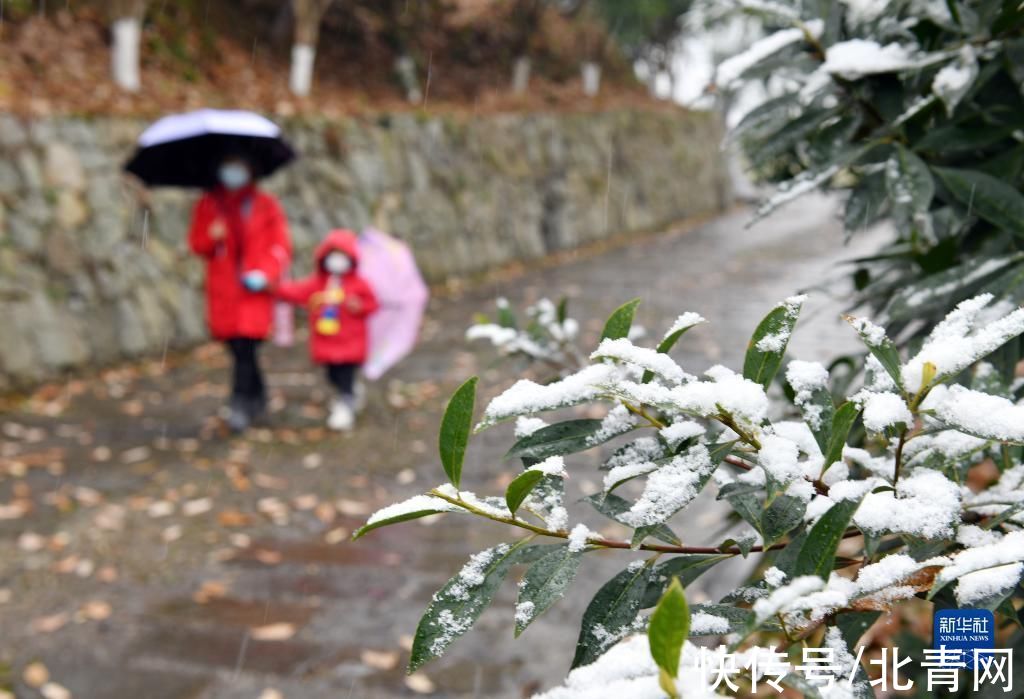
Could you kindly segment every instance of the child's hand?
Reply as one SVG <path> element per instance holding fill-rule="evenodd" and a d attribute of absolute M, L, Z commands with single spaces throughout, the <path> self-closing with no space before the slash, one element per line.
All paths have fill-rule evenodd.
<path fill-rule="evenodd" d="M 360 313 L 364 307 L 362 300 L 357 296 L 352 296 L 346 297 L 345 305 L 348 310 L 353 313 Z"/>
<path fill-rule="evenodd" d="M 218 241 L 222 240 L 226 237 L 227 231 L 226 225 L 223 219 L 219 218 L 213 221 L 210 225 L 208 231 L 209 236 L 214 240 Z"/>

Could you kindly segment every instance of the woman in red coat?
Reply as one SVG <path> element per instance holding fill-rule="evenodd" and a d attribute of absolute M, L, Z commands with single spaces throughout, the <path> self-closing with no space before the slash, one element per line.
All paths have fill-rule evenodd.
<path fill-rule="evenodd" d="M 310 317 L 310 351 L 314 363 L 325 365 L 328 379 L 338 394 L 332 406 L 327 426 L 336 430 L 347 430 L 353 428 L 355 408 L 355 375 L 359 366 L 365 362 L 368 350 L 367 335 L 367 317 L 377 309 L 378 303 L 370 285 L 357 272 L 359 254 L 356 235 L 349 230 L 333 230 L 315 250 L 315 270 L 309 277 L 299 281 L 282 283 L 274 289 L 278 297 L 293 304 L 308 305 Z"/>
<path fill-rule="evenodd" d="M 191 250 L 206 261 L 207 320 L 212 337 L 226 343 L 233 357 L 233 377 L 229 419 L 229 426 L 236 431 L 242 431 L 266 409 L 266 391 L 257 356 L 258 346 L 271 329 L 273 298 L 265 291 L 269 285 L 277 282 L 290 264 L 291 248 L 286 219 L 277 199 L 255 187 L 252 168 L 242 157 L 227 157 L 218 168 L 219 185 L 203 195 L 195 207 L 189 238 Z"/>

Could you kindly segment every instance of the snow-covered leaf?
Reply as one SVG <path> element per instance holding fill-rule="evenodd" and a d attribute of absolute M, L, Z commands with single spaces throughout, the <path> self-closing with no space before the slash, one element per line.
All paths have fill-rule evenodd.
<path fill-rule="evenodd" d="M 601 429 L 602 421 L 595 419 L 577 419 L 552 424 L 544 427 L 518 440 L 506 454 L 506 458 L 516 457 L 520 458 L 543 459 L 553 456 L 572 454 L 587 449 L 600 443 L 593 441 L 594 437 Z"/>
<path fill-rule="evenodd" d="M 639 305 L 641 299 L 634 299 L 617 308 L 609 317 L 606 322 L 601 334 L 601 339 L 612 339 L 627 338 L 631 329 L 637 306 Z"/>
<path fill-rule="evenodd" d="M 598 493 L 587 497 L 583 499 L 588 502 L 600 513 L 624 525 L 620 518 L 622 514 L 629 511 L 631 503 L 625 499 L 612 493 Z M 671 528 L 664 524 L 657 525 L 647 533 L 653 537 L 672 545 L 680 545 L 681 541 Z"/>
<path fill-rule="evenodd" d="M 767 547 L 773 545 L 789 532 L 801 524 L 806 510 L 806 503 L 803 499 L 787 495 L 780 495 L 765 509 L 761 517 L 761 531 L 764 537 L 764 542 Z"/>
<path fill-rule="evenodd" d="M 970 91 L 972 84 L 978 75 L 979 69 L 976 55 L 974 49 L 968 44 L 962 48 L 956 60 L 948 64 L 939 70 L 932 82 L 932 91 L 943 101 L 947 114 L 951 116 L 963 97 Z"/>
<path fill-rule="evenodd" d="M 1017 188 L 986 173 L 975 170 L 938 167 L 931 168 L 953 195 L 971 213 L 975 213 L 1003 230 L 1018 236 L 1024 236 L 1024 196 Z"/>
<path fill-rule="evenodd" d="M 836 550 L 853 516 L 860 504 L 860 499 L 850 499 L 837 502 L 815 523 L 801 547 L 791 577 L 814 575 L 827 580 L 833 569 Z"/>
<path fill-rule="evenodd" d="M 652 571 L 650 567 L 641 563 L 634 563 L 619 573 L 601 587 L 589 603 L 584 613 L 572 665 L 573 668 L 592 663 L 614 644 L 631 632 L 645 596 Z"/>
<path fill-rule="evenodd" d="M 450 512 L 467 512 L 466 510 L 443 499 L 432 495 L 417 495 L 405 501 L 388 506 L 371 515 L 366 524 L 353 533 L 352 540 L 356 540 L 374 529 L 435 514 Z"/>
<path fill-rule="evenodd" d="M 544 555 L 535 561 L 525 574 L 520 584 L 515 616 L 515 636 L 521 634 L 529 624 L 562 597 L 575 576 L 583 555 L 583 550 L 577 550 L 571 543 L 553 547 Z"/>
<path fill-rule="evenodd" d="M 442 655 L 451 643 L 470 629 L 484 609 L 490 602 L 511 566 L 518 563 L 530 563 L 553 548 L 545 546 L 526 546 L 523 541 L 513 545 L 502 544 L 473 555 L 464 567 L 438 591 L 419 622 L 413 642 L 409 664 L 409 673 L 413 672 L 431 660 Z"/>
<path fill-rule="evenodd" d="M 748 344 L 744 362 L 743 376 L 767 389 L 779 368 L 806 296 L 795 296 L 785 300 L 766 315 L 758 325 Z"/>

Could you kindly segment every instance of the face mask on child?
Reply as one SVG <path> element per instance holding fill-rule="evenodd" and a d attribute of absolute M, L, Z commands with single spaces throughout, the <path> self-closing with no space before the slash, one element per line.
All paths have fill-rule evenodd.
<path fill-rule="evenodd" d="M 220 166 L 218 173 L 219 180 L 224 187 L 229 190 L 237 190 L 248 184 L 250 180 L 250 175 L 247 167 L 243 164 L 235 162 L 228 162 Z"/>
<path fill-rule="evenodd" d="M 337 274 L 342 275 L 348 272 L 351 268 L 351 261 L 347 255 L 339 251 L 333 251 L 327 255 L 324 261 L 324 267 L 327 272 L 331 274 Z"/>

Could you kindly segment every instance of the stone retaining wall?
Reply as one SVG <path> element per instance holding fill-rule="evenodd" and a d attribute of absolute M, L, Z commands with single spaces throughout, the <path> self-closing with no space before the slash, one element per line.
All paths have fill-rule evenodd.
<path fill-rule="evenodd" d="M 719 147 L 721 136 L 717 118 L 710 114 L 666 110 L 540 115 L 511 114 L 469 118 L 407 114 L 335 120 L 296 119 L 283 125 L 303 159 L 266 183 L 279 196 L 287 212 L 297 250 L 295 274 L 308 269 L 309 252 L 325 231 L 338 225 L 358 229 L 372 222 L 410 241 L 429 280 L 472 274 L 506 262 L 527 260 L 617 234 L 646 231 L 691 216 L 707 214 L 728 204 L 728 178 Z M 26 386 L 78 366 L 102 364 L 195 343 L 205 337 L 199 263 L 187 254 L 184 238 L 194 192 L 157 190 L 144 196 L 119 172 L 145 122 L 119 119 L 56 118 L 28 121 L 0 113 L 0 390 Z"/>

